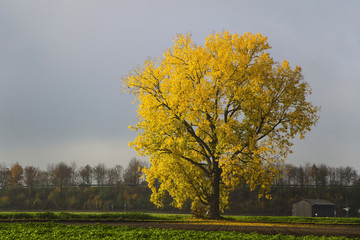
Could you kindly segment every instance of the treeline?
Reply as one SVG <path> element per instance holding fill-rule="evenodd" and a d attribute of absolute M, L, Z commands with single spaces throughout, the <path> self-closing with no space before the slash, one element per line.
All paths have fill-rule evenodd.
<path fill-rule="evenodd" d="M 330 167 L 324 164 L 317 165 L 308 163 L 303 166 L 295 166 L 290 164 L 286 164 L 283 169 L 283 178 L 279 179 L 274 185 L 294 185 L 302 187 L 307 186 L 313 186 L 320 187 L 324 188 L 328 186 L 350 186 L 359 182 L 359 176 L 356 170 L 351 167 Z"/>
<path fill-rule="evenodd" d="M 142 168 L 147 167 L 147 162 L 133 158 L 125 168 L 119 165 L 109 168 L 101 163 L 94 166 L 86 165 L 78 168 L 73 164 L 60 163 L 49 165 L 45 171 L 33 166 L 22 166 L 17 163 L 9 167 L 4 164 L 0 164 L 0 210 L 6 211 L 19 210 L 48 210 L 67 211 L 72 210 L 81 211 L 156 211 L 190 213 L 190 203 L 186 204 L 183 210 L 178 210 L 167 204 L 161 209 L 157 209 L 150 201 L 151 192 L 142 173 Z M 330 167 L 326 165 L 306 164 L 302 167 L 288 164 L 283 167 L 283 177 L 273 183 L 271 190 L 272 199 L 259 199 L 256 191 L 251 192 L 247 185 L 240 186 L 231 194 L 230 199 L 231 203 L 226 213 L 230 214 L 253 215 L 291 215 L 292 203 L 307 198 L 328 200 L 336 205 L 337 216 L 346 216 L 343 208 L 350 207 L 349 216 L 358 217 L 360 205 L 360 177 L 355 169 L 348 167 Z M 165 201 L 170 203 L 171 199 L 168 195 Z"/>
<path fill-rule="evenodd" d="M 49 165 L 46 170 L 33 166 L 26 166 L 24 167 L 17 163 L 9 167 L 5 164 L 0 164 L 0 211 L 9 210 L 75 210 L 108 211 L 148 211 L 155 208 L 150 202 L 151 191 L 147 188 L 142 171 L 142 169 L 148 164 L 144 161 L 134 158 L 129 163 L 125 169 L 120 165 L 109 168 L 102 163 L 92 166 L 88 165 L 77 168 L 75 164 L 67 164 L 63 162 Z"/>
<path fill-rule="evenodd" d="M 124 184 L 127 185 L 138 185 L 144 182 L 142 170 L 147 164 L 139 159 L 133 158 L 125 169 L 121 165 L 117 165 L 111 168 L 107 168 L 104 163 L 100 163 L 95 166 L 88 165 L 78 168 L 76 167 L 75 163 L 69 164 L 62 162 L 61 163 L 48 165 L 47 170 L 41 170 L 40 168 L 33 166 L 28 166 L 24 167 L 17 163 L 11 166 L 10 168 L 4 164 L 0 164 L 0 186 L 3 190 L 8 187 L 25 187 L 29 188 L 38 187 L 57 187 L 61 188 L 69 186 L 90 186 L 94 185 L 98 186 L 102 186 L 106 185 L 111 186 Z"/>

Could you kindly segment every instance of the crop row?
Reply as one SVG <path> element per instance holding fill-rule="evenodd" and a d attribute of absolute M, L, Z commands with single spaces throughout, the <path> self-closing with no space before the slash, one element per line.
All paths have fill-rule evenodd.
<path fill-rule="evenodd" d="M 98 224 L 94 225 L 67 225 L 49 222 L 47 223 L 0 223 L 0 239 L 55 239 L 59 240 L 66 239 L 244 239 L 248 240 L 269 239 L 294 240 L 306 239 L 307 240 L 346 240 L 349 238 L 343 237 L 322 237 L 312 236 L 298 237 L 287 235 L 262 235 L 257 233 L 247 234 L 235 232 L 218 231 L 216 232 L 194 231 L 184 230 L 160 229 L 151 228 L 147 229 L 122 226 L 120 227 L 116 226 L 102 225 Z"/>

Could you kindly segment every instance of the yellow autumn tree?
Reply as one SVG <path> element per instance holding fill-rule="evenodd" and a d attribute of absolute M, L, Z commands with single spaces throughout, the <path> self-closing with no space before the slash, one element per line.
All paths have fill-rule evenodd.
<path fill-rule="evenodd" d="M 138 123 L 130 128 L 140 133 L 130 145 L 142 155 L 150 157 L 151 167 L 145 170 L 146 178 L 152 191 L 151 201 L 158 206 L 162 206 L 162 200 L 167 193 L 173 198 L 173 205 L 180 208 L 188 200 L 192 200 L 192 211 L 208 215 L 212 219 L 219 218 L 222 210 L 227 207 L 229 193 L 236 187 L 246 183 L 253 190 L 258 188 L 259 196 L 269 197 L 268 193 L 272 182 L 279 176 L 281 163 L 285 160 L 295 137 L 302 137 L 319 118 L 316 114 L 319 109 L 306 99 L 312 92 L 307 82 L 303 80 L 300 67 L 291 68 L 287 60 L 280 63 L 274 61 L 267 52 L 270 48 L 266 38 L 260 34 L 245 33 L 243 36 L 226 32 L 208 35 L 204 46 L 198 46 L 192 40 L 190 35 L 179 35 L 175 38 L 173 47 L 169 49 L 157 60 L 147 60 L 143 66 L 129 73 L 123 80 L 127 91 L 135 95 L 138 103 Z"/>

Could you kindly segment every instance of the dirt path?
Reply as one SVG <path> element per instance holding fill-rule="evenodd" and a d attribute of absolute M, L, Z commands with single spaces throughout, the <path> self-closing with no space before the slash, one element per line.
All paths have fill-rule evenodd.
<path fill-rule="evenodd" d="M 274 235 L 279 234 L 301 236 L 309 235 L 324 236 L 344 236 L 354 238 L 360 238 L 360 225 L 324 225 L 316 224 L 318 225 L 304 224 L 273 224 L 251 223 L 227 223 L 221 224 L 217 223 L 175 222 L 124 222 L 114 221 L 98 222 L 62 222 L 62 224 L 88 224 L 90 225 L 98 223 L 117 226 L 129 226 L 147 228 L 151 227 L 154 228 L 185 230 L 212 231 L 234 231 L 246 233 L 256 232 L 261 234 Z"/>

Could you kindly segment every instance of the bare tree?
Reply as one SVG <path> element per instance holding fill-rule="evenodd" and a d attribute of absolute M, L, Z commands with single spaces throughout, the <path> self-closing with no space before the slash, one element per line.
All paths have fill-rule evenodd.
<path fill-rule="evenodd" d="M 85 165 L 87 166 L 83 167 L 79 170 L 79 174 L 81 179 L 82 184 L 87 185 L 91 185 L 92 181 L 92 172 L 93 170 L 91 166 L 89 165 Z"/>
<path fill-rule="evenodd" d="M 288 185 L 294 185 L 296 181 L 296 167 L 294 165 L 290 164 L 286 164 L 285 167 L 286 176 L 286 180 Z"/>
<path fill-rule="evenodd" d="M 104 164 L 105 163 L 98 163 L 93 169 L 93 176 L 98 186 L 103 186 L 106 180 L 106 168 Z"/>
<path fill-rule="evenodd" d="M 340 186 L 348 186 L 352 184 L 356 179 L 357 178 L 357 174 L 355 170 L 350 167 L 340 167 L 336 169 L 337 174 L 338 178 L 338 179 Z"/>
<path fill-rule="evenodd" d="M 122 183 L 123 181 L 123 176 L 124 168 L 120 165 L 115 165 L 114 169 L 116 172 L 116 184 L 118 185 Z"/>
<path fill-rule="evenodd" d="M 55 185 L 61 188 L 60 189 L 64 186 L 68 186 L 71 181 L 72 173 L 73 172 L 72 168 L 65 163 L 63 161 L 55 166 L 51 172 L 51 179 L 54 185 Z"/>
<path fill-rule="evenodd" d="M 116 165 L 116 166 L 107 170 L 107 183 L 110 185 L 118 185 L 122 183 L 122 177 L 123 167 L 120 165 Z"/>
<path fill-rule="evenodd" d="M 329 179 L 328 175 L 329 171 L 327 166 L 323 164 L 320 164 L 320 167 L 319 165 L 316 177 L 316 185 L 321 187 L 324 188 L 328 185 L 328 179 Z"/>
<path fill-rule="evenodd" d="M 37 175 L 37 181 L 36 179 L 37 184 L 38 184 L 43 187 L 49 186 L 51 183 L 51 173 L 52 169 L 48 168 L 47 172 L 46 170 L 42 171 L 44 170 L 39 170 L 38 174 Z"/>
<path fill-rule="evenodd" d="M 9 183 L 11 178 L 11 173 L 8 167 L 4 164 L 0 164 L 0 184 L 1 188 L 5 188 Z"/>
<path fill-rule="evenodd" d="M 306 179 L 305 181 L 305 171 L 303 167 L 301 166 L 297 168 L 296 173 L 296 179 L 297 185 L 301 185 L 299 186 L 304 187 Z"/>
<path fill-rule="evenodd" d="M 347 175 L 346 173 L 348 185 L 353 185 L 351 184 L 355 183 L 358 178 L 358 174 L 357 174 L 356 170 L 355 170 L 351 167 L 347 167 L 346 169 L 347 173 Z"/>
<path fill-rule="evenodd" d="M 26 166 L 24 170 L 24 182 L 28 188 L 32 188 L 35 184 L 36 185 L 39 179 L 38 178 L 40 171 L 39 169 L 32 166 Z"/>
<path fill-rule="evenodd" d="M 330 167 L 329 166 L 328 171 L 329 184 L 333 186 L 337 185 L 337 179 L 336 172 L 336 168 L 332 167 Z"/>
<path fill-rule="evenodd" d="M 76 170 L 77 167 L 75 162 L 71 162 L 70 166 L 72 171 L 71 172 L 71 176 L 70 185 L 74 186 L 77 185 L 78 177 L 78 172 Z"/>
<path fill-rule="evenodd" d="M 124 181 L 125 184 L 134 185 L 139 185 L 141 182 L 142 177 L 144 176 L 142 170 L 145 166 L 146 168 L 146 162 L 135 158 L 133 158 L 129 163 L 126 169 L 125 169 L 123 177 Z"/>

